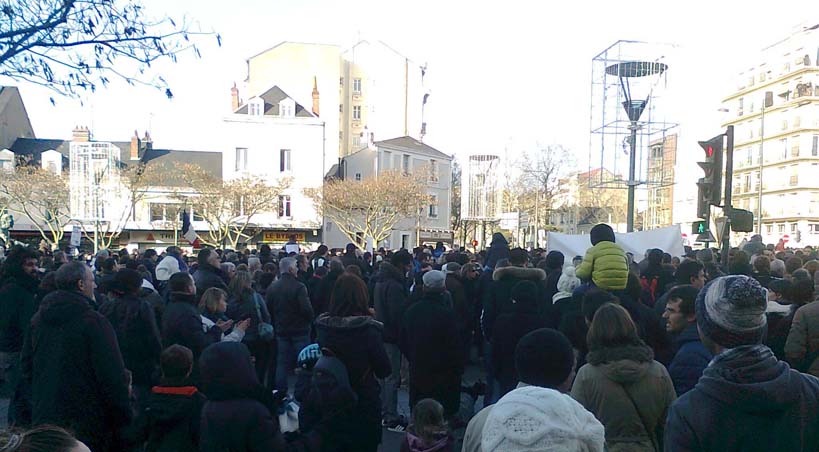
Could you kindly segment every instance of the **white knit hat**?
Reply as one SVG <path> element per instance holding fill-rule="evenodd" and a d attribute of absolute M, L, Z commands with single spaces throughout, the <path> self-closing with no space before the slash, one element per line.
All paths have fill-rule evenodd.
<path fill-rule="evenodd" d="M 482 448 L 483 452 L 504 451 L 508 452 L 527 451 L 572 452 L 603 452 L 605 440 L 603 425 L 579 403 L 569 396 L 552 389 L 533 386 L 528 386 L 510 391 L 493 406 L 484 426 L 482 436 Z"/>

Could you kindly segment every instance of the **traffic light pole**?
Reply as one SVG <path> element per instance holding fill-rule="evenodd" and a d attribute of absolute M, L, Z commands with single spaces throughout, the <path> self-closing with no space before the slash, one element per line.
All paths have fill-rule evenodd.
<path fill-rule="evenodd" d="M 731 215 L 732 207 L 733 163 L 734 141 L 734 125 L 729 125 L 726 130 L 727 142 L 727 146 L 725 172 L 725 188 L 724 195 L 723 214 L 726 219 L 722 236 L 722 245 L 721 262 L 727 273 L 728 263 L 728 254 L 730 250 Z"/>

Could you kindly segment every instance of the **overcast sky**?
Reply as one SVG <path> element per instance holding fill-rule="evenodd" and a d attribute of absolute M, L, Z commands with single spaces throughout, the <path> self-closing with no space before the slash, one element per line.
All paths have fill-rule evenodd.
<path fill-rule="evenodd" d="M 416 61 L 428 63 L 428 82 L 432 93 L 428 107 L 428 143 L 444 152 L 457 154 L 501 152 L 506 145 L 516 151 L 554 142 L 571 148 L 584 163 L 589 153 L 590 83 L 592 57 L 619 39 L 678 44 L 681 54 L 668 70 L 675 71 L 673 89 L 681 135 L 680 151 L 696 150 L 696 140 L 719 134 L 720 100 L 735 87 L 734 79 L 743 66 L 750 66 L 762 47 L 782 38 L 801 21 L 812 22 L 805 1 L 780 1 L 764 10 L 747 1 L 577 1 L 571 2 L 414 0 L 410 1 L 268 0 L 175 0 L 171 1 L 145 0 L 146 8 L 155 15 L 188 16 L 223 35 L 223 46 L 218 49 L 213 38 L 202 45 L 202 58 L 184 57 L 176 64 L 156 65 L 171 85 L 176 97 L 170 101 L 160 92 L 118 83 L 85 99 L 84 107 L 72 99 L 58 98 L 56 107 L 49 103 L 50 92 L 31 86 L 20 87 L 38 138 L 69 138 L 74 125 L 89 125 L 97 140 L 128 140 L 136 128 L 142 133 L 150 126 L 156 147 L 216 151 L 210 133 L 229 111 L 229 88 L 246 77 L 245 58 L 285 40 L 352 45 L 357 36 L 384 41 Z"/>

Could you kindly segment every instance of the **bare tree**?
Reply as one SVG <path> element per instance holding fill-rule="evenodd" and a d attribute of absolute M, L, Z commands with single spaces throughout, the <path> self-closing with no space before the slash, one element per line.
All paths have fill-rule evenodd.
<path fill-rule="evenodd" d="M 357 181 L 348 179 L 327 181 L 322 189 L 313 189 L 305 191 L 314 201 L 319 212 L 337 226 L 351 242 L 363 247 L 361 242 L 371 237 L 375 245 L 388 238 L 393 228 L 401 221 L 407 219 L 416 219 L 421 209 L 429 202 L 430 198 L 426 191 L 428 175 L 425 171 L 418 171 L 408 175 L 398 171 L 385 171 L 376 176 Z"/>
<path fill-rule="evenodd" d="M 94 91 L 109 84 L 112 79 L 121 79 L 131 84 L 142 84 L 163 90 L 169 98 L 173 95 L 164 78 L 147 74 L 153 64 L 164 59 L 175 61 L 180 53 L 189 50 L 199 57 L 201 51 L 191 40 L 206 35 L 215 35 L 217 43 L 221 46 L 221 37 L 217 34 L 196 29 L 185 19 L 178 23 L 170 17 L 151 18 L 140 1 L 114 0 L 7 0 L 0 4 L 0 74 L 11 78 L 44 86 L 64 95 L 75 96 L 82 91 Z"/>
<path fill-rule="evenodd" d="M 253 224 L 253 220 L 261 213 L 272 212 L 276 209 L 280 194 L 291 185 L 292 179 L 288 178 L 279 179 L 272 185 L 257 176 L 249 176 L 223 181 L 194 164 L 182 164 L 177 167 L 178 173 L 183 180 L 185 187 L 190 189 L 187 193 L 175 195 L 178 199 L 191 204 L 209 226 L 209 232 L 201 239 L 204 243 L 215 246 L 229 245 L 235 249 L 243 238 L 249 238 L 247 232 Z"/>
<path fill-rule="evenodd" d="M 3 173 L 0 179 L 0 194 L 7 202 L 3 205 L 10 211 L 26 217 L 52 249 L 56 249 L 63 237 L 65 228 L 70 222 L 70 202 L 68 181 L 63 177 L 40 167 L 20 165 L 12 172 Z"/>
<path fill-rule="evenodd" d="M 518 182 L 520 193 L 524 197 L 518 201 L 525 205 L 532 204 L 532 208 L 527 208 L 531 218 L 535 219 L 537 228 L 543 223 L 542 219 L 548 219 L 554 204 L 554 200 L 564 188 L 560 183 L 560 179 L 572 171 L 574 164 L 574 159 L 571 152 L 566 148 L 560 145 L 551 145 L 540 149 L 533 153 L 524 153 L 518 165 L 521 174 Z"/>

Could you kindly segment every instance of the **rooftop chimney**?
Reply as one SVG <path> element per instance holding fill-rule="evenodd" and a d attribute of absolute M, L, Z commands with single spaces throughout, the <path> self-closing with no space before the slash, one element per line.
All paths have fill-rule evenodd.
<path fill-rule="evenodd" d="M 319 92 L 317 88 L 317 79 L 314 75 L 314 84 L 312 94 L 313 105 L 312 106 L 312 112 L 316 117 L 320 116 L 319 97 Z"/>
<path fill-rule="evenodd" d="M 139 160 L 140 158 L 139 152 L 140 146 L 140 140 L 138 136 L 138 133 L 135 129 L 134 134 L 131 138 L 130 149 L 130 160 Z"/>
<path fill-rule="evenodd" d="M 145 134 L 142 140 L 143 142 L 143 151 L 152 149 L 152 139 L 148 131 L 146 130 Z M 144 152 L 140 153 L 144 155 Z"/>
<path fill-rule="evenodd" d="M 90 142 L 90 130 L 85 126 L 76 126 L 72 132 L 72 141 L 77 142 Z"/>
<path fill-rule="evenodd" d="M 240 104 L 239 95 L 239 91 L 234 81 L 233 87 L 231 89 L 231 93 L 232 101 L 231 105 L 232 109 L 231 111 L 234 112 L 239 109 Z"/>

